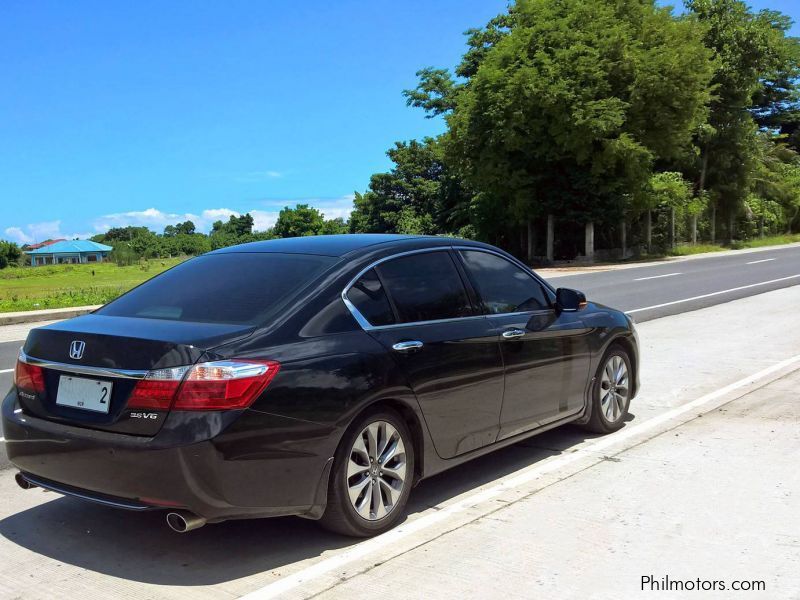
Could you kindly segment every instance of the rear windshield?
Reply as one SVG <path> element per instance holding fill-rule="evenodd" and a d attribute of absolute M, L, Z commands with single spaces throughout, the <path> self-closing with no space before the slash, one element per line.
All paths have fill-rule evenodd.
<path fill-rule="evenodd" d="M 153 278 L 97 311 L 101 315 L 197 322 L 259 325 L 302 288 L 338 260 L 332 257 L 311 255 L 267 253 L 226 253 L 198 257 L 181 264 Z"/>

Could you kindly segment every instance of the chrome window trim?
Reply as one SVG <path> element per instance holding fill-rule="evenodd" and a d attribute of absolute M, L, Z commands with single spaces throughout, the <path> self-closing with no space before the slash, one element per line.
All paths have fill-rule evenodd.
<path fill-rule="evenodd" d="M 371 324 L 358 310 L 347 297 L 347 294 L 354 284 L 366 273 L 370 270 L 379 265 L 390 260 L 411 255 L 436 252 L 450 252 L 453 246 L 438 246 L 438 247 L 419 249 L 402 252 L 381 258 L 371 263 L 356 274 L 345 287 L 341 293 L 341 297 L 344 303 L 362 329 L 366 331 L 372 331 L 430 324 L 435 324 L 462 321 L 468 319 L 485 318 L 486 315 L 473 315 L 465 317 L 457 317 L 453 318 L 422 321 L 375 326 Z"/>
<path fill-rule="evenodd" d="M 430 324 L 437 324 L 484 318 L 492 318 L 522 315 L 529 315 L 534 313 L 552 311 L 552 306 L 548 309 L 507 313 L 485 314 L 454 318 L 391 324 L 387 325 L 374 326 L 364 317 L 347 297 L 347 294 L 353 285 L 367 272 L 382 263 L 397 258 L 410 255 L 435 252 L 444 252 L 464 250 L 484 252 L 495 255 L 514 264 L 529 273 L 533 279 L 544 287 L 545 293 L 553 293 L 551 286 L 541 279 L 528 267 L 516 260 L 511 260 L 501 253 L 487 248 L 463 245 L 451 245 L 405 251 L 378 259 L 362 269 L 350 280 L 341 293 L 342 300 L 361 328 L 365 331 L 375 331 Z"/>
<path fill-rule="evenodd" d="M 509 258 L 509 257 L 496 251 L 490 249 L 470 246 L 452 246 L 453 249 L 458 251 L 462 250 L 483 252 L 495 255 L 519 267 L 527 273 L 530 274 L 533 279 L 539 283 L 548 291 L 555 295 L 555 289 L 547 282 L 526 265 L 513 257 Z M 550 299 L 554 301 L 554 297 Z"/>
<path fill-rule="evenodd" d="M 143 379 L 148 375 L 149 370 L 130 370 L 62 363 L 53 361 L 43 360 L 27 355 L 24 351 L 20 350 L 19 357 L 21 361 L 34 366 L 72 373 L 102 377 L 109 377 L 129 379 Z"/>

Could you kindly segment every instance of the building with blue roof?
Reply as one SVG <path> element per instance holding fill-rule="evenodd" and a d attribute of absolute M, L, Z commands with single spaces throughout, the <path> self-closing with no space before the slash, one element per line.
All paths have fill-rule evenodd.
<path fill-rule="evenodd" d="M 31 257 L 31 265 L 35 266 L 59 264 L 79 264 L 103 262 L 107 258 L 113 247 L 88 240 L 65 240 L 24 252 Z"/>

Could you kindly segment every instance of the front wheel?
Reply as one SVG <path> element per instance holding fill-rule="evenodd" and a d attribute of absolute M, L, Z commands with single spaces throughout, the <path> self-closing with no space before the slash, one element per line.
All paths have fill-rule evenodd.
<path fill-rule="evenodd" d="M 412 438 L 405 422 L 394 411 L 380 410 L 361 417 L 348 429 L 336 453 L 329 486 L 328 503 L 320 524 L 329 530 L 346 535 L 361 537 L 377 535 L 391 528 L 402 518 L 413 481 L 415 456 Z"/>
<path fill-rule="evenodd" d="M 597 433 L 608 433 L 619 430 L 623 425 L 627 416 L 631 398 L 632 372 L 630 357 L 626 351 L 620 346 L 613 346 L 606 353 L 601 362 L 597 372 L 592 390 L 592 412 L 590 421 L 586 424 L 586 428 Z"/>

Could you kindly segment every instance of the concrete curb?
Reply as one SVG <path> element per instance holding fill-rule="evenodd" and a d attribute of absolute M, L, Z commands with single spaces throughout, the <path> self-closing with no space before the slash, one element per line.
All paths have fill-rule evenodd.
<path fill-rule="evenodd" d="M 67 319 L 89 313 L 97 309 L 103 305 L 91 305 L 93 306 L 73 307 L 32 311 L 27 311 L 0 313 L 0 326 L 45 321 L 49 321 L 63 319 Z"/>

